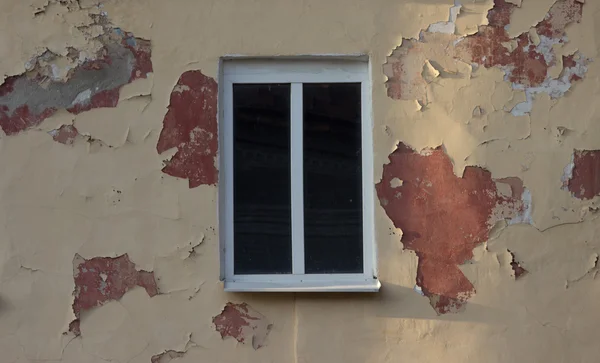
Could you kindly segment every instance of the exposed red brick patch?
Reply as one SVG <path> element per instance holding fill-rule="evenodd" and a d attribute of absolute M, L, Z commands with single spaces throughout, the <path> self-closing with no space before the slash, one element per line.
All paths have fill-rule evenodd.
<path fill-rule="evenodd" d="M 72 125 L 62 125 L 59 129 L 51 131 L 50 133 L 52 136 L 54 141 L 67 145 L 72 145 L 79 134 L 78 130 Z"/>
<path fill-rule="evenodd" d="M 217 84 L 214 79 L 204 75 L 198 70 L 192 70 L 182 74 L 171 94 L 168 110 L 163 121 L 163 127 L 157 145 L 157 152 L 160 154 L 172 148 L 178 149 L 175 155 L 167 162 L 162 172 L 175 177 L 188 179 L 190 189 L 202 185 L 213 185 L 217 183 L 218 173 L 214 163 L 218 147 L 217 120 Z"/>
<path fill-rule="evenodd" d="M 477 34 L 465 38 L 457 47 L 464 60 L 474 62 L 488 67 L 510 67 L 505 69 L 509 77 L 509 81 L 526 86 L 537 86 L 543 83 L 548 75 L 548 69 L 555 64 L 554 53 L 549 45 L 556 42 L 564 42 L 565 29 L 568 24 L 581 21 L 582 5 L 576 0 L 557 0 L 551 8 L 545 19 L 535 27 L 536 33 L 549 39 L 547 40 L 542 39 L 542 43 L 549 43 L 543 47 L 539 47 L 530 40 L 528 33 L 524 33 L 513 39 L 510 38 L 505 28 L 509 23 L 512 12 L 516 6 L 503 0 L 495 0 L 495 7 L 488 12 L 489 25 L 480 27 Z M 506 46 L 512 41 L 517 42 L 510 49 Z"/>
<path fill-rule="evenodd" d="M 168 363 L 177 358 L 182 358 L 185 354 L 185 352 L 176 351 L 172 350 L 167 350 L 167 351 L 151 357 L 151 363 Z"/>
<path fill-rule="evenodd" d="M 45 76 L 49 71 L 41 63 L 50 64 L 60 56 L 47 51 L 36 59 L 36 66 L 30 71 L 20 75 L 9 77 L 0 86 L 0 126 L 8 136 L 38 125 L 61 108 L 71 113 L 76 114 L 95 108 L 116 107 L 118 102 L 120 89 L 125 85 L 139 78 L 146 78 L 152 70 L 150 41 L 136 38 L 131 34 L 103 24 L 104 33 L 97 38 L 104 46 L 94 60 L 87 60 L 79 64 L 79 55 L 77 51 L 69 52 L 68 56 L 77 66 L 69 71 L 69 75 L 66 81 Z"/>
<path fill-rule="evenodd" d="M 577 64 L 574 58 L 576 56 L 572 55 L 566 55 L 568 56 L 563 56 L 563 66 L 567 68 L 572 68 L 576 66 Z"/>
<path fill-rule="evenodd" d="M 507 70 L 511 82 L 528 86 L 538 86 L 548 77 L 548 68 L 555 64 L 554 53 L 549 49 L 540 48 L 529 39 L 528 33 L 524 33 L 513 39 L 510 38 L 505 28 L 509 23 L 512 12 L 516 6 L 503 0 L 496 0 L 494 8 L 489 11 L 488 15 L 489 25 L 480 27 L 479 32 L 472 36 L 467 37 L 457 46 L 461 49 L 461 54 L 466 55 L 471 54 L 470 58 L 464 59 L 489 67 L 499 66 L 504 67 L 510 66 L 515 69 Z M 582 4 L 574 0 L 558 0 L 551 8 L 545 19 L 534 28 L 539 35 L 551 39 L 547 41 L 542 39 L 542 43 L 547 42 L 564 42 L 565 29 L 568 24 L 581 21 Z M 517 41 L 511 50 L 506 46 L 510 41 Z M 545 51 L 549 54 L 541 54 Z"/>
<path fill-rule="evenodd" d="M 7 135 L 12 135 L 33 126 L 37 125 L 47 118 L 53 115 L 57 109 L 52 107 L 48 107 L 40 112 L 31 113 L 28 105 L 23 105 L 18 107 L 12 112 L 11 116 L 8 116 L 7 107 L 0 107 L 0 126 Z M 0 86 L 1 91 L 2 86 Z"/>
<path fill-rule="evenodd" d="M 576 53 L 571 55 L 563 56 L 563 69 L 560 75 L 560 78 L 564 78 L 566 77 L 569 81 L 573 82 L 577 81 L 582 80 L 586 72 L 586 67 L 589 62 L 589 59 L 582 57 L 580 53 Z"/>
<path fill-rule="evenodd" d="M 512 257 L 510 264 L 513 271 L 515 280 L 516 280 L 522 277 L 528 273 L 528 271 L 524 268 L 521 265 L 516 259 L 514 253 L 509 250 L 507 250 L 508 252 Z"/>
<path fill-rule="evenodd" d="M 465 39 L 457 45 L 458 53 L 462 55 L 465 61 L 476 63 L 482 65 L 487 68 L 496 67 L 503 67 L 508 75 L 509 81 L 515 83 L 526 86 L 536 86 L 541 84 L 545 80 L 548 73 L 548 69 L 552 62 L 546 60 L 543 54 L 536 51 L 536 47 L 532 44 L 527 34 L 522 34 L 518 37 L 514 39 L 510 38 L 504 27 L 485 26 L 480 28 L 478 33 Z M 513 41 L 516 42 L 511 49 L 507 48 L 507 44 Z"/>
<path fill-rule="evenodd" d="M 0 87 L 0 97 L 2 97 L 11 93 L 14 89 L 14 83 L 16 82 L 17 76 L 13 76 L 11 77 L 7 77 L 4 81 L 4 82 Z"/>
<path fill-rule="evenodd" d="M 88 111 L 94 108 L 109 108 L 116 107 L 119 99 L 120 88 L 116 89 L 107 90 L 96 93 L 90 97 L 89 101 L 84 102 L 75 104 L 73 107 L 67 108 L 67 111 L 73 114 L 78 114 L 83 112 Z"/>
<path fill-rule="evenodd" d="M 396 227 L 403 231 L 402 240 L 405 249 L 414 250 L 419 259 L 417 270 L 417 284 L 430 300 L 438 315 L 459 310 L 475 291 L 474 287 L 458 267 L 472 258 L 474 248 L 488 239 L 490 230 L 498 220 L 512 218 L 522 212 L 523 204 L 516 193 L 522 190 L 512 178 L 504 182 L 515 188 L 511 196 L 501 195 L 497 189 L 496 182 L 487 170 L 477 167 L 466 167 L 462 179 L 454 174 L 451 160 L 443 151 L 441 147 L 419 153 L 401 143 L 389 157 L 390 163 L 384 166 L 382 180 L 375 186 L 383 208 Z M 402 181 L 401 185 L 395 188 L 391 186 L 391 182 L 395 177 Z"/>
<path fill-rule="evenodd" d="M 574 197 L 585 200 L 594 198 L 596 196 L 600 195 L 600 150 L 576 150 L 574 153 L 572 175 L 567 182 L 567 187 Z"/>
<path fill-rule="evenodd" d="M 229 302 L 225 306 L 222 312 L 213 318 L 213 323 L 223 339 L 227 337 L 232 337 L 241 343 L 246 343 L 249 338 L 254 349 L 264 346 L 265 341 L 273 325 L 261 314 L 245 303 L 236 304 Z"/>
<path fill-rule="evenodd" d="M 509 24 L 510 24 L 510 19 L 513 9 L 517 7 L 515 4 L 508 2 L 504 0 L 494 0 L 494 4 L 493 8 L 488 11 L 487 17 L 489 26 L 493 27 L 502 28 Z"/>
<path fill-rule="evenodd" d="M 578 0 L 557 0 L 550 9 L 544 20 L 537 25 L 536 28 L 538 34 L 551 38 L 558 38 L 565 35 L 565 29 L 568 24 L 575 22 L 580 22 L 582 17 L 584 3 Z"/>
<path fill-rule="evenodd" d="M 73 308 L 76 319 L 69 325 L 70 331 L 76 335 L 80 335 L 80 317 L 82 312 L 104 304 L 112 300 L 118 300 L 128 291 L 137 286 L 143 287 L 151 298 L 159 293 L 153 272 L 139 271 L 135 268 L 135 264 L 130 260 L 127 254 L 114 258 L 106 257 L 97 257 L 87 260 L 76 253 L 73 262 L 73 269 L 75 286 Z"/>
<path fill-rule="evenodd" d="M 151 42 L 144 39 L 134 37 L 133 33 L 126 32 L 121 41 L 122 45 L 131 51 L 134 56 L 135 61 L 131 70 L 130 79 L 130 83 L 137 79 L 144 78 L 148 74 L 153 72 L 153 67 L 151 59 Z"/>

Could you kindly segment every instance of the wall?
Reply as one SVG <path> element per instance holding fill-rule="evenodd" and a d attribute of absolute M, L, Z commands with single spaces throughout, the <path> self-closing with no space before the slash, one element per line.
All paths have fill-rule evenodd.
<path fill-rule="evenodd" d="M 593 336 L 600 319 L 597 309 L 600 288 L 596 282 L 600 247 L 598 213 L 600 153 L 600 61 L 600 2 L 592 0 L 400 0 L 304 1 L 6 0 L 0 4 L 0 72 L 5 78 L 0 88 L 0 160 L 0 362 L 125 363 L 220 362 L 597 362 L 600 349 Z M 218 181 L 216 103 L 218 58 L 225 54 L 288 55 L 319 53 L 370 53 L 372 64 L 374 115 L 377 244 L 382 290 L 377 294 L 225 294 L 219 279 L 216 201 Z"/>

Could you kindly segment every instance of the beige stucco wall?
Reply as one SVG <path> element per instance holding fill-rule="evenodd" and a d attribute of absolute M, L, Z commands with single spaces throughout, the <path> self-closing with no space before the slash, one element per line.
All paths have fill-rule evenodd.
<path fill-rule="evenodd" d="M 214 362 L 599 362 L 600 346 L 595 342 L 600 288 L 595 280 L 600 242 L 600 225 L 597 220 L 597 154 L 574 151 L 600 149 L 600 61 L 600 1 L 585 0 L 495 0 L 511 19 L 506 32 L 511 39 L 524 32 L 535 48 L 541 43 L 532 29 L 551 12 L 557 28 L 550 54 L 542 79 L 560 79 L 567 67 L 562 56 L 576 55 L 578 78 L 560 85 L 511 82 L 506 75 L 524 63 L 476 65 L 475 46 L 459 49 L 487 23 L 493 0 L 462 0 L 453 36 L 443 33 L 418 34 L 432 24 L 448 21 L 452 0 L 159 1 L 155 0 L 60 1 L 4 0 L 0 4 L 0 75 L 42 83 L 35 95 L 43 94 L 48 82 L 70 88 L 73 71 L 92 63 L 108 40 L 101 37 L 116 27 L 150 42 L 152 70 L 115 86 L 120 95 L 116 107 L 93 107 L 67 112 L 72 100 L 47 100 L 52 112 L 26 120 L 15 118 L 14 107 L 39 101 L 17 98 L 17 87 L 0 92 L 1 117 L 0 162 L 0 362 L 129 363 Z M 207 181 L 191 188 L 188 180 L 161 171 L 178 148 L 159 154 L 157 147 L 173 90 L 181 74 L 192 69 L 217 80 L 219 57 L 230 54 L 257 55 L 350 54 L 369 53 L 372 66 L 376 181 L 380 181 L 387 163 L 392 177 L 407 165 L 394 169 L 388 158 L 401 142 L 415 151 L 401 162 L 422 166 L 434 157 L 441 163 L 451 161 L 454 175 L 437 178 L 436 195 L 410 218 L 395 214 L 394 209 L 417 203 L 407 197 L 395 204 L 387 199 L 385 185 L 378 190 L 382 205 L 376 204 L 378 263 L 382 288 L 378 294 L 226 294 L 219 280 L 217 186 Z M 155 292 L 129 267 L 127 281 L 119 281 L 119 268 L 112 267 L 111 281 L 126 287 L 115 300 L 101 290 L 98 306 L 80 310 L 80 335 L 68 326 L 75 318 L 73 297 L 86 295 L 92 287 L 74 286 L 86 263 L 107 261 L 125 254 L 138 270 L 153 272 Z M 443 279 L 447 271 L 422 268 L 421 293 L 416 290 L 419 253 L 425 253 L 436 266 L 451 266 L 460 281 Z M 493 196 L 493 211 L 454 197 L 455 187 Z M 492 183 L 456 186 L 468 165 Z M 403 249 L 401 225 L 418 225 L 419 244 Z M 245 343 L 219 333 L 231 316 L 249 324 L 233 334 Z M 484 233 L 485 238 L 457 237 L 461 225 Z M 62 125 L 72 125 L 78 130 L 65 140 L 55 136 Z M 395 48 L 412 42 L 419 48 L 413 59 Z M 580 173 L 589 199 L 568 183 Z M 393 82 L 386 83 L 394 62 L 401 63 L 395 91 Z M 469 258 L 458 260 L 448 257 L 466 244 Z M 527 108 L 526 90 L 534 95 L 529 113 L 513 109 L 516 104 Z M 438 299 L 450 298 L 449 309 L 434 307 Z M 482 224 L 464 217 L 473 208 Z M 521 44 L 503 40 L 508 53 Z M 581 17 L 568 10 L 566 5 L 582 8 Z M 243 308 L 261 323 L 241 317 Z M 576 168 L 580 153 L 591 159 Z M 440 210 L 457 215 L 456 219 L 445 219 Z M 518 264 L 529 272 L 517 278 Z M 92 22 L 90 14 L 105 20 Z"/>

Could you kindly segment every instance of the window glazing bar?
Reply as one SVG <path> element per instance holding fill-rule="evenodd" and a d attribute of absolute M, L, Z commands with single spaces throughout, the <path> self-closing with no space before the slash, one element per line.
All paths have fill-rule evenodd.
<path fill-rule="evenodd" d="M 304 223 L 303 168 L 303 83 L 291 83 L 291 130 L 290 134 L 291 140 L 291 199 L 292 233 L 292 273 L 296 275 L 301 275 L 305 273 L 304 240 Z"/>

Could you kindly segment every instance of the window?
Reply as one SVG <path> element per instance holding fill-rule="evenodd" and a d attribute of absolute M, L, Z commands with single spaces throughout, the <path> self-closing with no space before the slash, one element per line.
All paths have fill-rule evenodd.
<path fill-rule="evenodd" d="M 227 291 L 377 291 L 380 285 L 376 275 L 373 224 L 373 194 L 371 96 L 367 59 L 355 57 L 313 57 L 305 58 L 224 59 L 221 64 L 220 95 L 220 184 L 219 197 L 222 277 Z"/>

